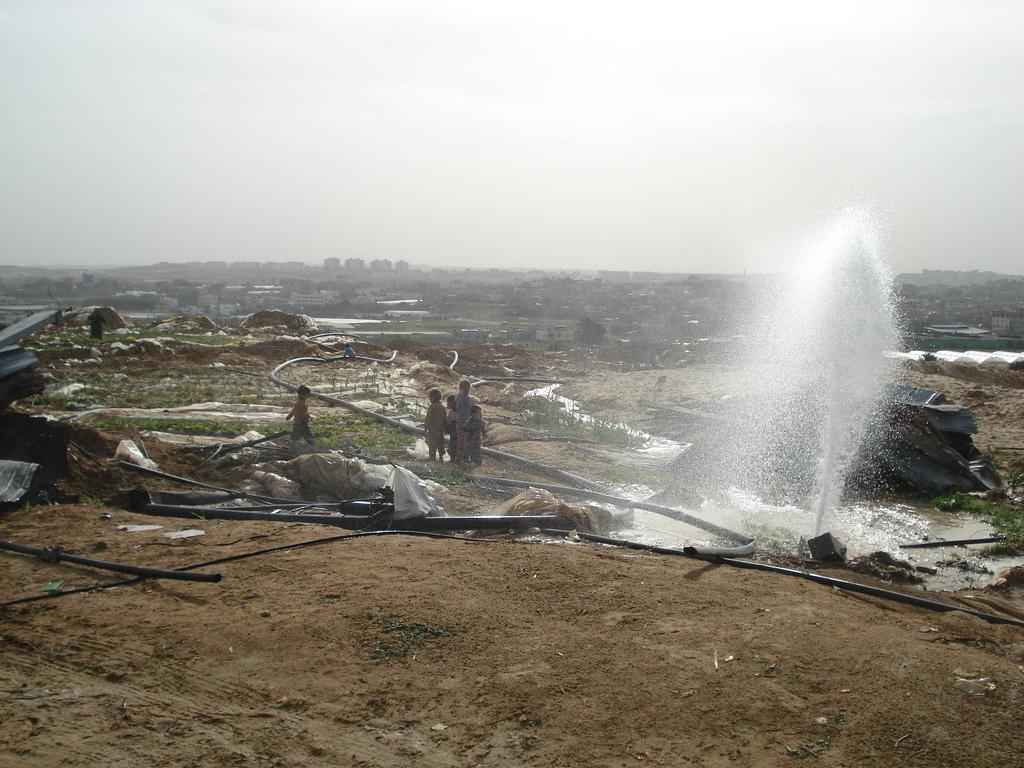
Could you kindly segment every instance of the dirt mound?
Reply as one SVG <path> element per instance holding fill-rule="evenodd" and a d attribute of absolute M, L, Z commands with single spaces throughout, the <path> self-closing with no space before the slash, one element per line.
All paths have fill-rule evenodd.
<path fill-rule="evenodd" d="M 911 372 L 924 375 L 941 376 L 978 384 L 999 386 L 1020 389 L 1024 389 L 1024 371 L 1010 369 L 1008 365 L 982 365 L 963 363 L 953 363 L 938 361 L 923 362 L 911 361 L 907 363 L 906 369 Z"/>
<path fill-rule="evenodd" d="M 318 332 L 318 327 L 313 319 L 309 315 L 288 313 L 278 310 L 261 310 L 245 317 L 239 326 L 244 329 L 285 328 L 297 332 Z"/>
<path fill-rule="evenodd" d="M 206 316 L 201 314 L 192 316 L 184 315 L 178 315 L 155 321 L 148 326 L 149 329 L 163 332 L 184 333 L 203 333 L 221 330 L 219 325 Z"/>
<path fill-rule="evenodd" d="M 111 307 L 98 307 L 92 306 L 75 309 L 64 315 L 64 324 L 72 326 L 88 326 L 93 312 L 97 312 L 103 320 L 103 330 L 107 332 L 127 327 L 128 323 L 123 316 Z"/>

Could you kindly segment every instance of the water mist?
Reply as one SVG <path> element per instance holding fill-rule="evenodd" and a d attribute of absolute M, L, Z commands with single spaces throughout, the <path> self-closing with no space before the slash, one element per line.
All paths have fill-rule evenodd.
<path fill-rule="evenodd" d="M 755 310 L 739 375 L 745 396 L 739 398 L 723 464 L 731 484 L 772 502 L 810 508 L 815 518 L 815 534 L 820 532 L 842 493 L 846 475 L 864 438 L 876 422 L 877 410 L 891 376 L 891 363 L 882 353 L 897 348 L 899 340 L 893 303 L 891 275 L 880 257 L 876 225 L 864 211 L 845 211 L 802 255 L 794 272 L 783 277 Z"/>

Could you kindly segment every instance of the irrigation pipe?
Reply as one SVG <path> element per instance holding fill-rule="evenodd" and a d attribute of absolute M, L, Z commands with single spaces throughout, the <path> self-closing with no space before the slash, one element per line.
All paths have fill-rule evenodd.
<path fill-rule="evenodd" d="M 119 465 L 125 469 L 129 469 L 140 473 L 150 475 L 181 484 L 204 488 L 208 490 L 226 492 L 236 498 L 247 498 L 270 503 L 295 504 L 295 499 L 283 499 L 275 497 L 255 494 L 249 492 L 230 489 L 205 483 L 199 481 L 170 474 L 162 471 L 141 466 L 122 460 Z"/>
<path fill-rule="evenodd" d="M 0 549 L 36 557 L 49 562 L 66 562 L 103 570 L 133 575 L 145 578 L 154 578 L 201 582 L 220 582 L 221 574 L 191 573 L 137 566 L 93 559 L 72 554 L 58 549 L 27 546 L 8 541 L 0 541 Z"/>
<path fill-rule="evenodd" d="M 743 568 L 796 576 L 841 589 L 891 600 L 938 612 L 962 612 L 996 624 L 1004 624 L 1024 628 L 1024 621 L 908 595 L 901 593 L 794 569 L 750 561 L 704 555 L 689 548 L 681 550 L 642 544 L 586 533 L 576 532 L 581 539 L 614 546 L 620 546 L 662 554 L 703 560 Z M 375 536 L 414 536 L 481 543 L 506 542 L 502 540 L 463 537 L 433 532 L 402 530 L 384 530 L 380 531 L 366 531 L 320 538 L 292 544 L 279 545 L 193 564 L 174 569 L 178 573 L 282 551 L 298 549 L 345 540 Z M 139 577 L 115 582 L 26 597 L 0 603 L 0 608 L 47 599 L 52 599 L 79 593 L 96 591 L 138 583 L 145 579 Z M 546 533 L 562 536 L 568 535 L 569 531 L 548 529 Z"/>
<path fill-rule="evenodd" d="M 371 515 L 381 512 L 379 502 L 366 502 L 367 514 L 325 515 L 240 511 L 228 508 L 207 508 L 159 504 L 151 504 L 132 511 L 147 515 L 187 519 L 227 520 L 261 522 L 279 522 L 316 524 L 358 530 L 366 527 Z M 532 528 L 548 528 L 572 530 L 575 526 L 563 516 L 479 516 L 414 518 L 395 522 L 408 530 L 427 531 L 470 530 L 524 530 Z"/>
<path fill-rule="evenodd" d="M 349 338 L 357 341 L 361 341 L 361 337 L 355 334 L 344 332 L 322 332 L 304 337 L 308 340 L 330 337 L 340 337 Z"/>
<path fill-rule="evenodd" d="M 527 489 L 531 487 L 549 491 L 553 493 L 650 511 L 666 516 L 731 541 L 745 545 L 755 540 L 751 537 L 707 521 L 684 512 L 667 507 L 642 501 L 634 501 L 613 495 L 563 486 L 514 480 L 495 476 L 470 475 L 470 479 L 475 482 L 503 485 L 512 488 Z"/>
<path fill-rule="evenodd" d="M 506 540 L 474 537 L 465 537 L 441 533 L 388 529 L 390 530 L 369 531 L 325 537 L 292 544 L 279 545 L 184 566 L 174 569 L 175 572 L 186 572 L 201 568 L 245 559 L 256 556 L 340 541 L 371 536 L 383 536 L 398 535 L 464 541 L 476 543 L 489 542 L 497 542 L 506 543 Z M 0 603 L 0 609 L 26 603 L 58 598 L 75 594 L 87 593 L 136 584 L 145 580 L 142 576 L 118 581 L 14 599 Z"/>
<path fill-rule="evenodd" d="M 927 609 L 936 612 L 963 612 L 995 624 L 1006 624 L 1024 628 L 1024 621 L 932 600 L 807 571 L 753 561 L 712 555 L 695 548 L 674 549 L 644 544 L 582 532 L 576 532 L 580 539 L 604 544 L 654 552 L 660 554 L 698 559 L 744 569 L 756 570 L 797 577 L 842 590 L 868 595 Z M 547 530 L 543 532 L 555 535 L 566 535 L 561 530 Z"/>
<path fill-rule="evenodd" d="M 913 549 L 936 548 L 959 546 L 974 544 L 984 544 L 1006 542 L 1005 535 L 972 539 L 946 540 L 907 544 L 898 544 L 899 548 L 904 549 Z"/>
<path fill-rule="evenodd" d="M 578 487 L 597 489 L 599 485 L 591 481 L 571 473 L 528 459 L 488 447 L 481 447 L 481 454 L 507 461 L 533 471 L 545 474 Z M 426 435 L 425 430 L 408 421 L 393 418 L 359 406 L 349 401 L 316 392 L 312 392 L 313 396 L 321 400 L 373 418 L 407 433 L 422 437 Z M 297 390 L 297 385 L 290 384 L 279 377 L 279 373 L 289 366 L 303 362 L 326 363 L 333 362 L 335 358 L 301 357 L 285 361 L 276 367 L 269 375 L 271 381 L 281 387 L 293 391 Z"/>
<path fill-rule="evenodd" d="M 563 383 L 559 380 L 546 378 L 527 376 L 487 376 L 474 379 L 474 384 L 484 383 L 491 381 L 518 381 L 535 383 L 558 384 Z M 453 350 L 448 353 L 454 356 L 454 361 L 447 367 L 453 372 L 458 362 L 459 356 L 457 351 Z"/>

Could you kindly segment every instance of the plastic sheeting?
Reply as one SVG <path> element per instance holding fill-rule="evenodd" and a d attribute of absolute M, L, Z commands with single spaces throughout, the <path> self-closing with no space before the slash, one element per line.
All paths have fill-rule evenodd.
<path fill-rule="evenodd" d="M 125 439 L 120 441 L 114 454 L 114 458 L 134 464 L 149 469 L 157 469 L 157 464 L 153 461 L 145 456 L 134 441 Z"/>
<path fill-rule="evenodd" d="M 442 517 L 446 516 L 443 510 L 436 501 L 427 491 L 426 483 L 413 473 L 402 467 L 396 466 L 392 469 L 385 486 L 393 491 L 394 499 L 394 520 L 401 520 L 426 517 Z"/>
<path fill-rule="evenodd" d="M 915 350 L 907 352 L 896 352 L 886 353 L 889 358 L 922 361 L 929 355 L 940 361 L 954 363 L 977 364 L 983 365 L 990 364 L 1010 364 L 1024 359 L 1024 352 L 971 350 L 962 351 L 950 350 L 942 350 L 931 352 Z"/>
<path fill-rule="evenodd" d="M 614 522 L 614 517 L 610 510 L 596 504 L 584 502 L 567 503 L 558 499 L 549 491 L 531 487 L 505 502 L 496 509 L 493 514 L 504 516 L 524 516 L 547 515 L 567 518 L 580 530 L 594 533 L 612 530 Z"/>
<path fill-rule="evenodd" d="M 0 460 L 0 503 L 17 503 L 23 498 L 30 488 L 40 464 L 7 460 Z"/>
<path fill-rule="evenodd" d="M 384 487 L 389 476 L 386 467 L 369 464 L 357 458 L 350 458 L 336 453 L 309 453 L 287 461 L 271 461 L 260 466 L 262 470 L 281 475 L 301 485 L 301 498 L 313 501 L 336 501 L 367 496 Z"/>

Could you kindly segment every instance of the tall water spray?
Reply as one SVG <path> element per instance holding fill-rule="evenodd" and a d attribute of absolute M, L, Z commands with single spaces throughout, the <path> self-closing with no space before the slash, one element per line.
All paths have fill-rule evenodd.
<path fill-rule="evenodd" d="M 745 394 L 735 416 L 727 467 L 733 484 L 775 501 L 812 509 L 815 516 L 815 533 L 820 533 L 826 518 L 840 498 L 848 471 L 867 432 L 876 422 L 877 410 L 891 375 L 891 364 L 882 353 L 897 348 L 899 339 L 893 303 L 891 275 L 880 257 L 877 227 L 864 211 L 847 211 L 802 254 L 795 271 L 781 278 L 753 313 L 755 318 L 742 363 Z"/>

